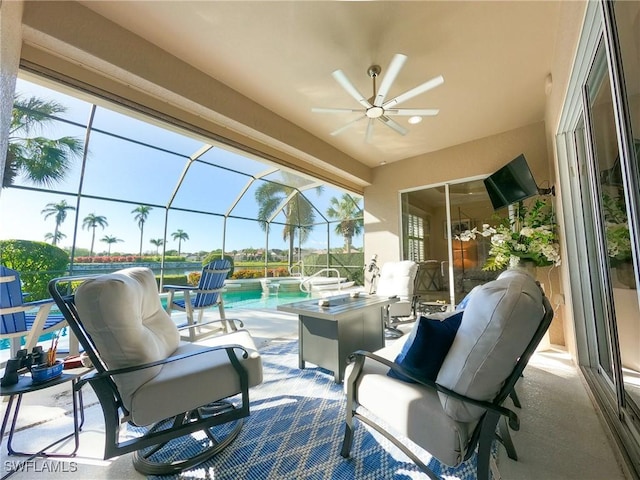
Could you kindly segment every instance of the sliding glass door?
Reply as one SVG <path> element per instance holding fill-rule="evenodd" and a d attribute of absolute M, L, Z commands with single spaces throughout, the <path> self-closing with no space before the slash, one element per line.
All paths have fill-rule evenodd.
<path fill-rule="evenodd" d="M 453 307 L 475 286 L 495 278 L 499 272 L 483 270 L 490 246 L 489 239 L 481 236 L 465 241 L 459 238 L 459 234 L 475 227 L 482 231 L 482 224 L 495 224 L 494 211 L 482 180 L 473 180 L 439 185 L 409 192 L 402 193 L 403 225 L 403 257 L 420 263 L 426 279 L 422 284 L 423 288 L 419 293 L 422 301 L 428 304 L 443 303 Z"/>
<path fill-rule="evenodd" d="M 592 13 L 591 31 L 585 30 L 582 57 L 585 64 L 576 66 L 576 72 L 585 72 L 574 83 L 575 87 L 569 95 L 558 136 L 558 150 L 566 228 L 567 253 L 579 362 L 604 414 L 636 470 L 640 473 L 640 295 L 638 290 L 640 245 L 640 43 L 640 4 L 636 2 L 607 2 L 597 6 L 591 5 L 587 11 Z"/>

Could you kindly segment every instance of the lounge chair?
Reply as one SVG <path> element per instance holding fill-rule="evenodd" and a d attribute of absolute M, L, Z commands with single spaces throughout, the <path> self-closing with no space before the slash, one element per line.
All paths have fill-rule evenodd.
<path fill-rule="evenodd" d="M 225 313 L 223 299 L 221 294 L 224 290 L 224 282 L 231 267 L 230 262 L 224 258 L 209 263 L 203 267 L 200 279 L 197 287 L 191 286 L 164 285 L 163 290 L 169 292 L 167 303 L 167 311 L 170 316 L 173 309 L 186 312 L 187 323 L 180 326 L 190 326 L 183 335 L 181 332 L 181 338 L 191 341 L 196 341 L 218 332 L 229 333 L 229 324 L 232 331 L 237 331 L 236 320 L 242 328 L 244 323 L 237 319 L 227 319 Z M 220 319 L 203 322 L 203 314 L 206 309 L 214 306 L 218 307 Z M 184 296 L 181 300 L 173 295 L 178 292 L 182 292 Z M 198 311 L 198 318 L 194 318 L 194 311 Z M 220 323 L 219 327 L 214 325 Z"/>
<path fill-rule="evenodd" d="M 55 304 L 52 298 L 23 303 L 24 294 L 22 290 L 19 273 L 13 269 L 0 265 L 0 309 L 1 331 L 2 337 L 11 339 L 11 358 L 15 357 L 20 347 L 20 338 L 26 337 L 24 347 L 29 353 L 37 343 L 39 337 L 45 334 L 59 330 L 68 324 L 61 313 L 51 313 L 51 309 Z"/>
<path fill-rule="evenodd" d="M 439 460 L 443 465 L 456 466 L 469 459 L 477 449 L 477 479 L 482 480 L 490 479 L 491 449 L 498 428 L 498 438 L 505 445 L 509 458 L 518 459 L 509 434 L 509 427 L 518 431 L 519 421 L 516 413 L 503 405 L 553 319 L 553 309 L 538 284 L 526 273 L 515 271 L 502 272 L 498 279 L 478 288 L 471 297 L 465 310 L 434 314 L 432 318 L 421 318 L 410 335 L 390 346 L 374 352 L 355 351 L 345 373 L 345 387 L 347 399 L 345 436 L 341 453 L 344 458 L 350 456 L 356 418 L 377 430 L 405 453 L 432 479 L 440 479 L 419 457 L 426 458 L 407 446 L 407 439 Z"/>
<path fill-rule="evenodd" d="M 262 382 L 262 365 L 260 356 L 249 333 L 243 330 L 219 336 L 202 343 L 181 342 L 177 328 L 161 305 L 153 272 L 147 268 L 130 268 L 110 274 L 88 277 L 64 277 L 50 281 L 49 290 L 92 362 L 95 372 L 84 377 L 73 387 L 77 390 L 88 382 L 96 393 L 103 411 L 105 430 L 104 459 L 132 452 L 135 470 L 147 475 L 163 475 L 174 474 L 202 463 L 221 451 L 239 434 L 244 418 L 249 415 L 249 388 Z M 120 437 L 121 426 L 127 423 L 135 430 L 132 437 Z M 66 294 L 69 285 L 76 287 L 75 294 Z"/>

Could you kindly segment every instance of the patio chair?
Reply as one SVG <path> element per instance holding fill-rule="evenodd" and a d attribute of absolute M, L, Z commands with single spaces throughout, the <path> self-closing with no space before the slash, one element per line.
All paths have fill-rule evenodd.
<path fill-rule="evenodd" d="M 347 401 L 345 434 L 341 453 L 346 459 L 350 454 L 354 430 L 354 418 L 359 419 L 382 434 L 407 455 L 432 479 L 440 478 L 418 457 L 421 448 L 445 465 L 456 466 L 468 459 L 477 451 L 477 479 L 484 480 L 490 478 L 491 452 L 494 439 L 502 440 L 511 458 L 517 459 L 508 429 L 519 430 L 519 421 L 516 413 L 503 405 L 553 318 L 553 309 L 536 281 L 524 272 L 506 271 L 495 280 L 478 288 L 463 311 L 440 313 L 421 318 L 410 335 L 390 346 L 374 352 L 357 351 L 351 357 L 352 363 L 347 368 L 345 386 Z M 408 448 L 407 443 L 412 443 L 419 448 Z"/>
<path fill-rule="evenodd" d="M 377 295 L 390 297 L 397 296 L 400 300 L 388 306 L 385 312 L 385 335 L 388 337 L 400 337 L 404 333 L 395 326 L 400 324 L 415 321 L 414 298 L 413 298 L 415 278 L 418 268 L 418 264 L 412 261 L 399 261 L 395 262 L 386 262 L 381 268 L 377 282 L 375 294 Z"/>
<path fill-rule="evenodd" d="M 51 313 L 51 307 L 56 304 L 52 299 L 48 299 L 29 302 L 22 302 L 25 295 L 22 291 L 20 276 L 16 270 L 0 265 L 0 309 L 1 331 L 2 337 L 11 339 L 10 355 L 12 359 L 20 349 L 20 337 L 26 337 L 24 347 L 29 353 L 37 343 L 40 336 L 64 328 L 67 322 L 62 314 Z"/>
<path fill-rule="evenodd" d="M 204 343 L 181 342 L 177 328 L 161 305 L 154 276 L 150 268 L 128 268 L 111 274 L 88 277 L 65 277 L 51 280 L 49 290 L 90 358 L 95 371 L 79 380 L 76 390 L 88 382 L 95 391 L 103 411 L 105 430 L 104 459 L 132 452 L 134 468 L 145 475 L 164 475 L 173 474 L 202 463 L 221 451 L 239 434 L 244 418 L 249 415 L 249 388 L 262 382 L 262 363 L 252 338 L 245 329 L 218 336 Z M 131 436 L 120 438 L 120 426 L 128 422 Z M 74 295 L 63 293 L 79 283 Z"/>
<path fill-rule="evenodd" d="M 244 327 L 243 321 L 236 319 L 227 319 L 225 313 L 223 299 L 221 294 L 224 290 L 224 282 L 231 267 L 230 262 L 226 259 L 220 259 L 209 263 L 203 267 L 198 286 L 188 286 L 164 285 L 163 290 L 169 293 L 167 301 L 167 311 L 170 316 L 173 309 L 186 312 L 187 322 L 180 326 L 194 327 L 185 329 L 186 333 L 181 333 L 181 338 L 191 341 L 197 341 L 218 332 L 228 333 L 230 324 L 232 331 L 238 331 L 235 322 L 239 323 L 240 327 Z M 217 305 L 220 318 L 203 322 L 203 316 L 206 309 Z M 179 299 L 174 296 L 178 292 L 182 292 L 183 298 Z M 194 317 L 194 312 L 198 312 L 197 320 Z"/>

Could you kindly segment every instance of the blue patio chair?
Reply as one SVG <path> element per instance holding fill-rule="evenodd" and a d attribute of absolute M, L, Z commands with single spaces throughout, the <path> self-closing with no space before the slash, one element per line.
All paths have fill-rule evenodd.
<path fill-rule="evenodd" d="M 225 315 L 223 299 L 221 294 L 224 290 L 224 282 L 232 266 L 227 259 L 220 259 L 209 263 L 203 267 L 198 287 L 190 286 L 164 285 L 163 290 L 168 292 L 167 311 L 170 316 L 173 309 L 186 312 L 187 323 L 177 327 L 185 327 L 181 331 L 187 330 L 189 334 L 181 333 L 181 338 L 193 342 L 218 332 L 228 333 L 229 324 L 233 331 L 238 331 L 234 321 L 239 322 L 241 328 L 245 325 L 239 319 L 227 319 Z M 220 317 L 221 318 L 202 322 L 204 310 L 217 305 Z M 182 292 L 184 297 L 180 299 L 174 298 L 175 292 Z M 194 311 L 198 311 L 198 319 L 194 318 Z M 215 323 L 220 323 L 220 326 L 212 327 Z"/>
<path fill-rule="evenodd" d="M 26 295 L 22 292 L 20 277 L 18 272 L 0 264 L 0 309 L 1 331 L 2 337 L 11 339 L 11 357 L 15 356 L 20 347 L 20 337 L 26 337 L 24 348 L 29 352 L 37 344 L 38 338 L 42 335 L 59 330 L 67 324 L 62 314 L 51 314 L 51 308 L 55 303 L 52 298 L 24 303 L 22 298 Z"/>

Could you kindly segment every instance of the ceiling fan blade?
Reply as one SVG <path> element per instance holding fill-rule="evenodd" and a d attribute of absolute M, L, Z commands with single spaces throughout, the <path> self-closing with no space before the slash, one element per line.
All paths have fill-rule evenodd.
<path fill-rule="evenodd" d="M 364 107 L 369 108 L 372 106 L 369 102 L 356 88 L 352 83 L 346 76 L 342 70 L 335 70 L 332 74 L 336 81 L 357 101 Z"/>
<path fill-rule="evenodd" d="M 439 109 L 385 109 L 385 115 L 394 116 L 434 116 L 439 113 Z"/>
<path fill-rule="evenodd" d="M 357 122 L 367 117 L 363 115 L 363 116 L 349 122 L 343 126 L 336 130 L 330 133 L 330 135 L 334 136 L 338 135 L 349 128 Z"/>
<path fill-rule="evenodd" d="M 382 81 L 379 89 L 373 102 L 374 106 L 381 106 L 398 74 L 407 59 L 407 56 L 400 54 L 396 54 L 393 58 Z"/>
<path fill-rule="evenodd" d="M 442 74 L 394 98 L 383 104 L 382 106 L 385 110 L 389 107 L 399 104 L 438 86 L 445 82 Z"/>
<path fill-rule="evenodd" d="M 384 115 L 383 115 L 379 117 L 380 121 L 397 132 L 402 135 L 406 135 L 408 132 L 408 130 L 393 120 L 389 118 Z"/>
<path fill-rule="evenodd" d="M 337 108 L 325 108 L 315 107 L 310 110 L 315 113 L 361 113 L 362 111 L 361 109 L 357 109 Z"/>
<path fill-rule="evenodd" d="M 373 126 L 374 121 L 375 120 L 370 118 L 367 127 L 365 135 L 365 143 L 369 144 L 372 139 L 373 133 L 374 124 Z"/>

